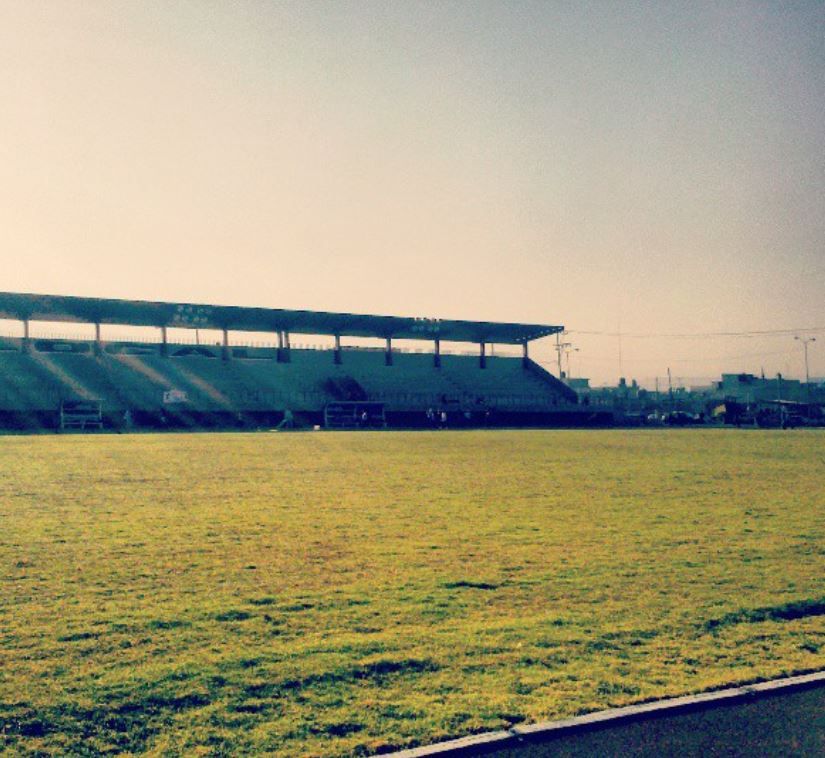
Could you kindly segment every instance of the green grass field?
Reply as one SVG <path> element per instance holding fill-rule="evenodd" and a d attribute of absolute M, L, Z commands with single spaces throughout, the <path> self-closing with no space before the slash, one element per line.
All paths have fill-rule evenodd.
<path fill-rule="evenodd" d="M 351 433 L 0 437 L 0 746 L 9 754 L 185 754 L 366 755 L 470 733 L 825 667 L 825 433 L 816 431 L 657 430 L 428 433 Z"/>

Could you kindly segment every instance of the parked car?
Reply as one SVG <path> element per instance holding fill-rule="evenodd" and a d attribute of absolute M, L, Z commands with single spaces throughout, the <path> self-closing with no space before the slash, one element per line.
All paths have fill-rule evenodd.
<path fill-rule="evenodd" d="M 704 423 L 703 415 L 690 414 L 684 411 L 674 411 L 665 415 L 664 420 L 665 423 L 672 426 L 684 426 Z"/>

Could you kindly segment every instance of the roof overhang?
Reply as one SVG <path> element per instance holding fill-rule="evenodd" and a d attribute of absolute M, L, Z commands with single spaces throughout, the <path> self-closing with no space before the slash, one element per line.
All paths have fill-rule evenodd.
<path fill-rule="evenodd" d="M 563 331 L 563 327 L 549 325 L 384 316 L 312 311 L 95 298 L 17 293 L 0 293 L 0 318 L 39 321 L 112 324 L 136 326 L 226 329 L 236 331 L 275 332 L 363 337 L 507 344 L 522 344 Z"/>

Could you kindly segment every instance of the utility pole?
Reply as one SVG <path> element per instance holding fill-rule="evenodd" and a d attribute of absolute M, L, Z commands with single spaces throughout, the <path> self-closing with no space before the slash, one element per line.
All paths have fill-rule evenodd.
<path fill-rule="evenodd" d="M 620 377 L 624 377 L 623 366 L 622 341 L 621 324 L 619 324 L 618 339 L 618 349 L 619 371 Z"/>
<path fill-rule="evenodd" d="M 559 379 L 565 379 L 562 367 L 562 357 L 563 353 L 573 346 L 571 342 L 560 342 L 560 335 L 567 335 L 566 331 L 560 332 L 562 333 L 556 332 L 556 344 L 555 348 L 557 352 Z"/>
<path fill-rule="evenodd" d="M 805 337 L 795 336 L 794 339 L 802 342 L 804 350 L 806 385 L 806 396 L 808 408 L 808 413 L 810 413 L 811 398 L 810 395 L 810 383 L 808 357 L 808 343 L 816 341 L 816 337 Z"/>
<path fill-rule="evenodd" d="M 567 370 L 566 377 L 569 382 L 571 377 L 570 360 L 570 354 L 573 352 L 578 352 L 580 348 L 575 348 L 568 342 L 568 346 L 565 352 L 567 364 Z"/>
<path fill-rule="evenodd" d="M 660 402 L 659 389 L 659 378 L 657 375 L 655 378 L 655 395 L 656 401 L 655 399 L 656 413 L 658 417 L 659 411 Z"/>
<path fill-rule="evenodd" d="M 558 366 L 559 378 L 561 379 L 562 370 L 561 357 L 561 352 L 560 333 L 556 331 L 556 344 L 555 348 L 557 353 Z"/>
<path fill-rule="evenodd" d="M 672 383 L 671 371 L 670 367 L 667 368 L 668 384 L 668 389 L 670 405 L 670 410 L 673 411 L 673 407 L 674 403 Z"/>
<path fill-rule="evenodd" d="M 785 418 L 785 409 L 782 400 L 782 374 L 777 372 L 777 388 L 779 409 L 780 421 L 780 428 L 785 429 L 786 425 Z"/>

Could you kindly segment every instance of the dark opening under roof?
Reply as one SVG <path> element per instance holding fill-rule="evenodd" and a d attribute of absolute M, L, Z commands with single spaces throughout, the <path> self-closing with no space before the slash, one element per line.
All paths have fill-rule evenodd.
<path fill-rule="evenodd" d="M 22 320 L 130 325 L 137 326 L 229 329 L 235 331 L 275 332 L 282 331 L 304 334 L 410 339 L 521 344 L 562 331 L 563 326 L 368 315 L 311 311 L 94 298 L 16 293 L 0 293 L 0 318 Z"/>

